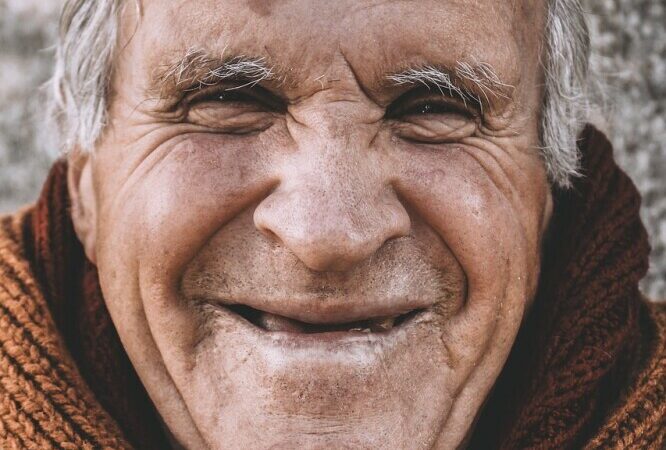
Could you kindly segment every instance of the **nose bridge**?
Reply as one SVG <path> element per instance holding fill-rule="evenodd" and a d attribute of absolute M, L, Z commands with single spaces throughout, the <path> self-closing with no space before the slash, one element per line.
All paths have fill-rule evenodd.
<path fill-rule="evenodd" d="M 324 91 L 316 94 L 297 108 L 293 108 L 290 112 L 289 129 L 291 135 L 300 151 L 314 150 L 318 152 L 325 151 L 339 152 L 346 150 L 352 151 L 361 150 L 367 150 L 370 143 L 379 130 L 380 123 L 383 113 L 381 109 L 367 100 L 359 96 L 357 92 L 346 92 L 340 89 L 335 92 Z"/>
<path fill-rule="evenodd" d="M 356 138 L 347 130 L 346 137 L 330 135 L 328 131 L 309 138 L 307 148 L 300 148 L 281 171 L 280 183 L 276 190 L 258 205 L 254 217 L 257 228 L 275 237 L 312 270 L 323 271 L 331 270 L 344 271 L 372 255 L 386 240 L 408 234 L 410 226 L 409 217 L 391 187 L 385 174 L 376 167 L 376 158 L 364 143 L 365 139 Z"/>

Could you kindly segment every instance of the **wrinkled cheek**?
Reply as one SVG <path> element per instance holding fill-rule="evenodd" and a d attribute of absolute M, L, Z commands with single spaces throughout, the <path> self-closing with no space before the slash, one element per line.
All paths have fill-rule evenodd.
<path fill-rule="evenodd" d="M 263 170 L 262 159 L 245 146 L 229 144 L 222 146 L 212 134 L 179 141 L 174 145 L 156 149 L 150 160 L 135 168 L 130 176 L 113 197 L 104 202 L 100 223 L 102 264 L 100 272 L 106 277 L 103 286 L 119 304 L 116 309 L 122 311 L 130 303 L 145 316 L 152 336 L 169 371 L 174 375 L 185 371 L 192 364 L 191 355 L 187 353 L 192 341 L 198 338 L 199 319 L 192 305 L 185 304 L 179 297 L 179 281 L 184 267 L 215 232 L 270 187 L 270 177 Z M 143 326 L 136 317 L 124 315 L 139 328 Z"/>
<path fill-rule="evenodd" d="M 163 282 L 172 284 L 177 281 L 184 267 L 215 232 L 263 193 L 271 184 L 271 178 L 263 169 L 262 159 L 245 146 L 227 144 L 223 147 L 215 138 L 195 135 L 192 139 L 180 141 L 172 147 L 166 146 L 155 151 L 164 155 L 150 156 L 158 161 L 145 170 L 140 166 L 134 170 L 135 175 L 126 181 L 125 185 L 109 205 L 107 215 L 102 222 L 106 225 L 105 240 L 111 247 L 107 252 L 114 252 L 113 246 L 124 246 L 125 252 L 141 269 L 145 276 L 155 277 Z"/>
<path fill-rule="evenodd" d="M 216 138 L 203 135 L 192 138 L 162 151 L 166 152 L 163 159 L 144 175 L 127 201 L 134 205 L 131 215 L 138 218 L 138 228 L 143 234 L 137 242 L 141 258 L 151 260 L 155 253 L 168 256 L 166 260 L 158 263 L 169 266 L 171 270 L 177 271 L 194 256 L 208 239 L 229 220 L 250 204 L 270 187 L 272 182 L 270 174 L 265 170 L 263 159 L 245 145 L 217 142 Z"/>
<path fill-rule="evenodd" d="M 460 363 L 463 372 L 469 372 L 475 364 L 487 354 L 508 352 L 510 337 L 516 332 L 529 291 L 525 282 L 526 276 L 536 267 L 527 267 L 528 255 L 534 250 L 529 248 L 523 228 L 516 213 L 520 209 L 513 204 L 510 196 L 501 192 L 481 166 L 463 152 L 452 151 L 437 158 L 429 154 L 417 154 L 414 161 L 406 167 L 397 186 L 401 195 L 441 237 L 456 258 L 467 279 L 467 296 L 464 306 L 446 325 L 445 339 L 451 350 L 452 358 Z"/>

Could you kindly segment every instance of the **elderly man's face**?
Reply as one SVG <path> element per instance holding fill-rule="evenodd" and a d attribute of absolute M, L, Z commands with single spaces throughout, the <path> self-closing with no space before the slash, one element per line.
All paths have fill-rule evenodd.
<path fill-rule="evenodd" d="M 550 214 L 550 193 L 538 147 L 541 72 L 538 65 L 544 12 L 541 2 L 525 0 L 342 1 L 310 0 L 196 1 L 146 0 L 139 18 L 131 2 L 126 9 L 109 100 L 109 124 L 92 157 L 72 156 L 70 176 L 75 226 L 89 256 L 98 266 L 103 293 L 125 348 L 172 435 L 190 448 L 452 448 L 464 441 L 507 356 L 537 283 L 541 238 Z"/>

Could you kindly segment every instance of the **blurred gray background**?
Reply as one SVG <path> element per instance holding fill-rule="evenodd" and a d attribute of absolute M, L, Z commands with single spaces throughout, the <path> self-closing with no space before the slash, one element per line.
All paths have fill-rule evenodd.
<path fill-rule="evenodd" d="M 583 0 L 588 12 L 594 48 L 593 65 L 607 86 L 606 95 L 595 123 L 604 129 L 614 143 L 618 161 L 632 177 L 643 195 L 642 216 L 651 238 L 652 248 L 650 273 L 642 282 L 643 293 L 654 299 L 666 299 L 666 0 Z M 40 87 L 50 74 L 58 12 L 61 4 L 60 0 L 0 0 L 0 213 L 10 211 L 35 199 L 50 164 L 57 155 L 57 146 L 43 117 L 44 103 Z"/>

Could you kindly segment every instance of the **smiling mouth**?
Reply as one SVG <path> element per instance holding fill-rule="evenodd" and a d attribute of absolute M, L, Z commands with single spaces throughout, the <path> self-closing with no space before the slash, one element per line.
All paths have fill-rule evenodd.
<path fill-rule="evenodd" d="M 397 328 L 418 314 L 423 309 L 415 309 L 399 315 L 391 317 L 373 318 L 343 323 L 315 324 L 304 322 L 263 311 L 241 304 L 226 305 L 226 309 L 239 316 L 246 321 L 263 330 L 271 332 L 284 332 L 304 334 L 331 333 L 337 333 L 344 332 L 357 334 L 370 333 L 387 333 L 393 329 Z"/>

